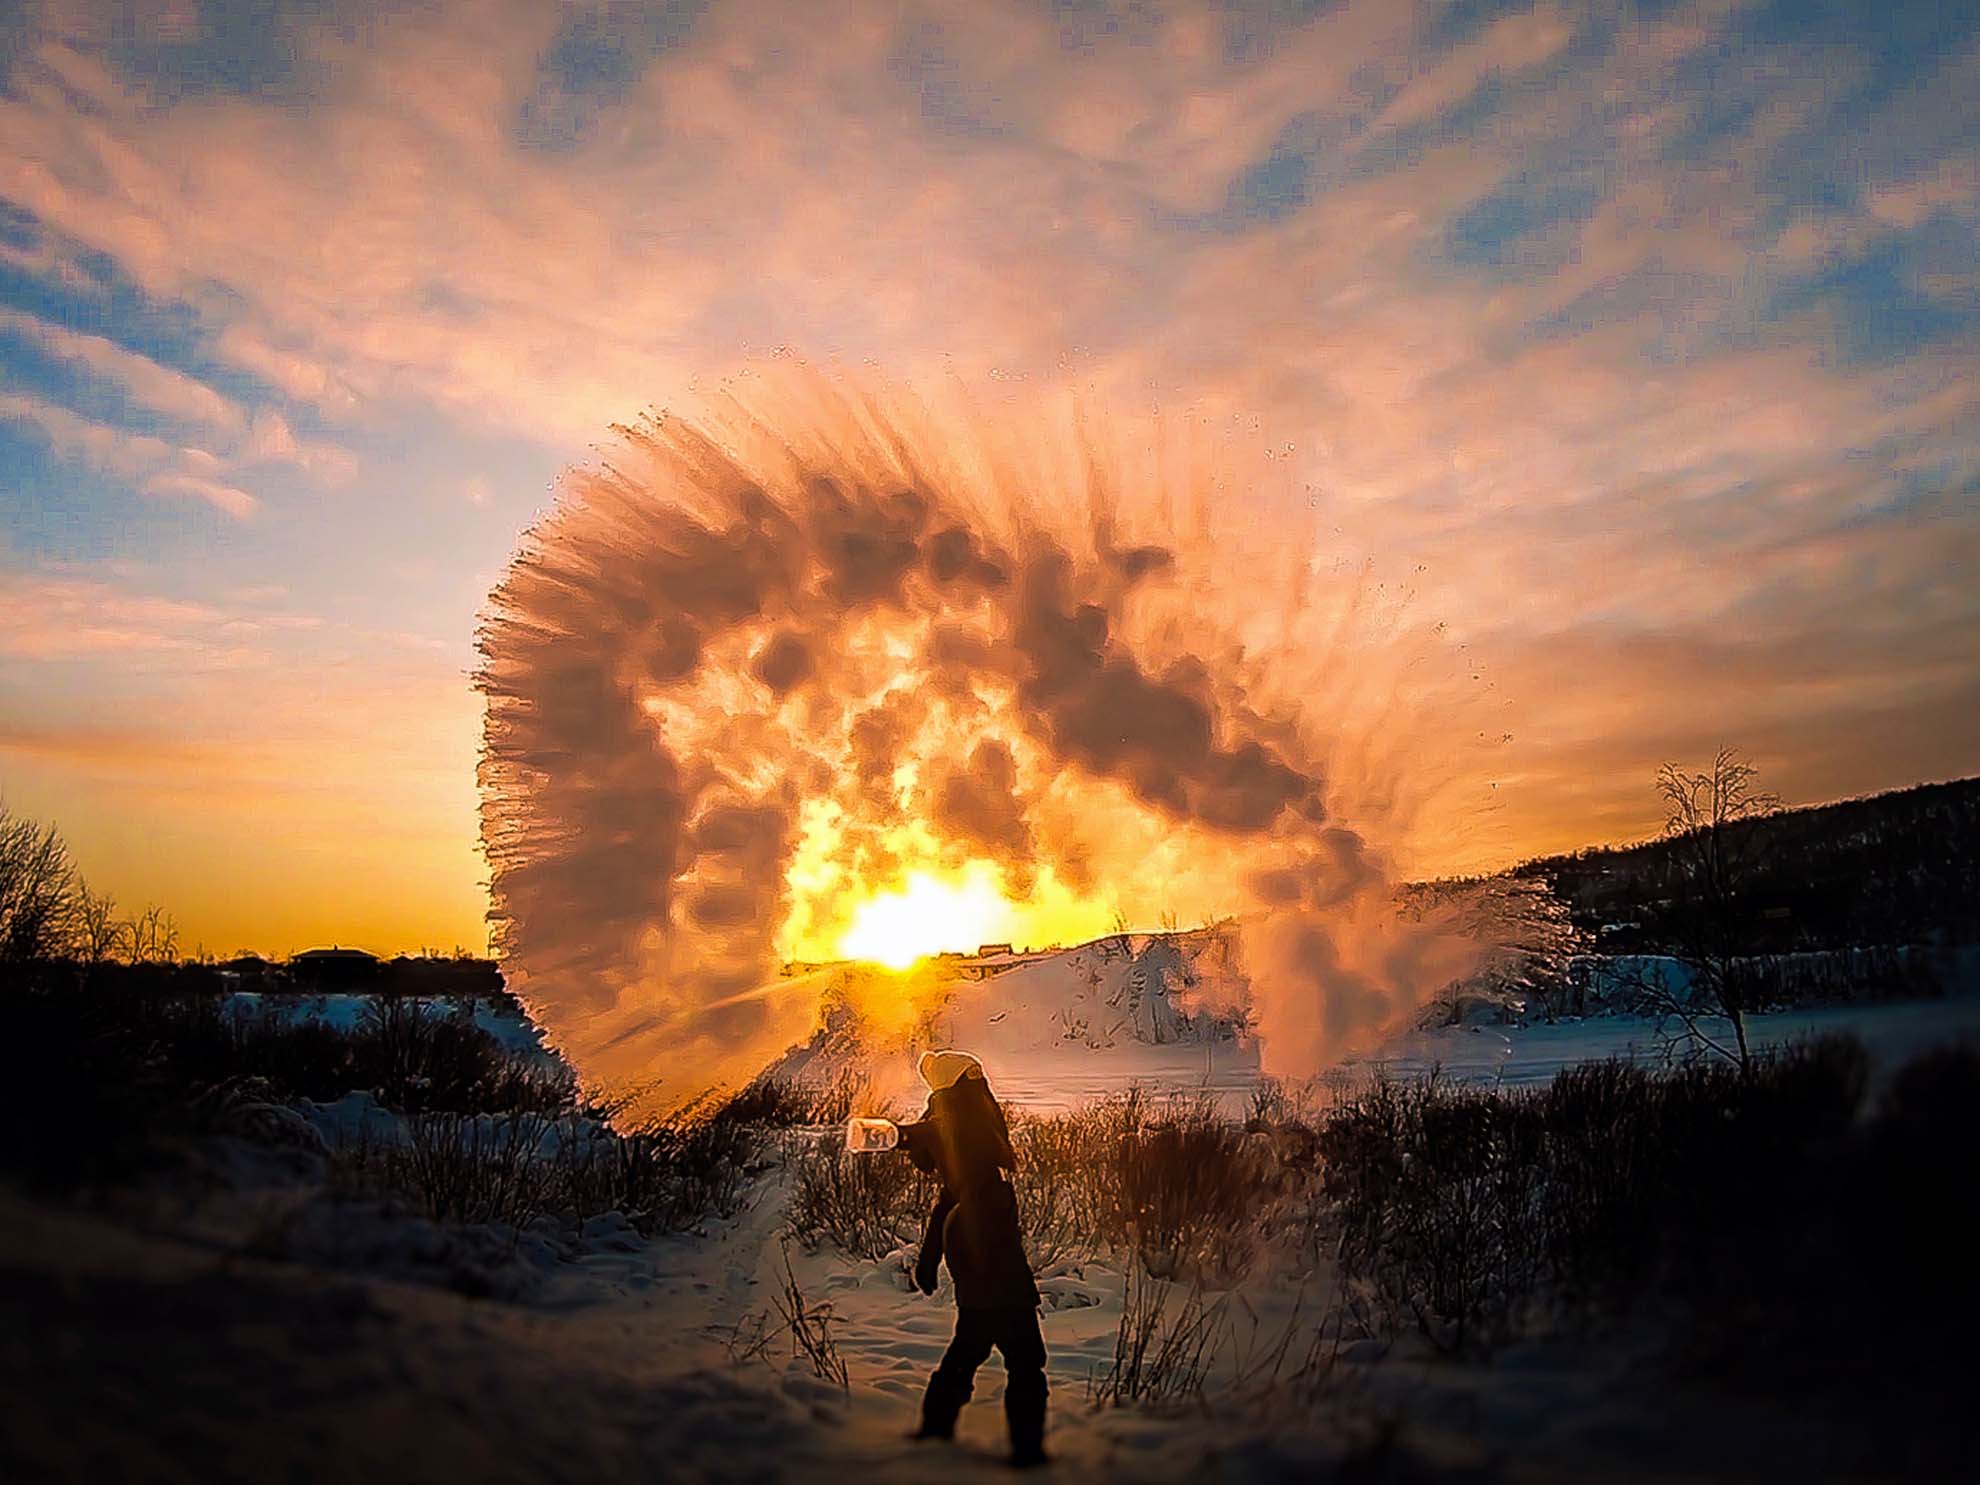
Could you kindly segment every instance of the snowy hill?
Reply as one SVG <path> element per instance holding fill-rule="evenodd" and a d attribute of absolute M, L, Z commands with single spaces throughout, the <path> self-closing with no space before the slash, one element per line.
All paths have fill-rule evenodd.
<path fill-rule="evenodd" d="M 880 1036 L 845 1007 L 873 990 L 868 981 L 884 972 L 857 965 L 834 970 L 843 988 L 841 1003 L 813 1038 L 768 1069 L 772 1076 L 823 1083 L 854 1067 L 867 1072 L 878 1088 L 914 1098 L 913 1055 L 933 1045 L 965 1048 L 984 1058 L 1000 1096 L 1037 1108 L 1065 1107 L 1134 1083 L 1172 1087 L 1206 1086 L 1231 1091 L 1252 1087 L 1258 1076 L 1258 1048 L 1249 1033 L 1245 983 L 1236 969 L 1235 946 L 1228 936 L 1204 929 L 1191 933 L 1117 935 L 1026 961 L 1002 973 L 972 979 L 970 963 L 931 965 L 930 972 L 947 976 L 907 1036 Z"/>
<path fill-rule="evenodd" d="M 1079 1048 L 1096 1053 L 1236 1039 L 1246 1023 L 1246 987 L 1235 967 L 1234 947 L 1226 937 L 1197 934 L 1117 935 L 1058 953 L 993 978 L 955 982 L 934 1022 L 946 1042 L 1010 1054 Z"/>

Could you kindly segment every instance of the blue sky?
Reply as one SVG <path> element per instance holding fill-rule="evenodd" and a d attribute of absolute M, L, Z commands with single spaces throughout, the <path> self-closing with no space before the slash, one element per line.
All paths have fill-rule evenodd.
<path fill-rule="evenodd" d="M 62 820 L 86 869 L 128 899 L 167 898 L 214 948 L 368 934 L 384 945 L 478 941 L 482 869 L 474 853 L 472 635 L 476 607 L 563 467 L 590 458 L 610 426 L 784 349 L 902 379 L 1020 377 L 1110 400 L 1254 415 L 1328 505 L 1339 555 L 1412 574 L 1505 691 L 1513 742 L 1471 786 L 1502 801 L 1479 861 L 1648 830 L 1657 762 L 1742 742 L 1790 798 L 1817 798 L 1972 771 L 1980 760 L 1974 561 L 1980 467 L 1980 8 L 1943 4 L 887 4 L 307 4 L 182 2 L 16 8 L 0 25 L 0 783 L 14 807 Z M 1285 491 L 1233 496 L 1236 519 L 1270 525 L 1306 502 Z"/>

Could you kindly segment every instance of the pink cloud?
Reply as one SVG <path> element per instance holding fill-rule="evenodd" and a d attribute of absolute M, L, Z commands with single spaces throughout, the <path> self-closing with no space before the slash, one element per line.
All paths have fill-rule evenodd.
<path fill-rule="evenodd" d="M 183 497 L 201 500 L 237 519 L 244 519 L 254 514 L 260 503 L 252 494 L 221 482 L 191 474 L 169 473 L 154 476 L 146 481 L 142 488 L 147 495 L 166 497 Z"/>
<path fill-rule="evenodd" d="M 134 402 L 185 422 L 199 424 L 236 434 L 245 426 L 245 416 L 235 404 L 204 383 L 99 336 L 82 334 L 18 312 L 0 309 L 0 329 L 26 338 L 51 355 L 72 362 L 123 388 Z"/>

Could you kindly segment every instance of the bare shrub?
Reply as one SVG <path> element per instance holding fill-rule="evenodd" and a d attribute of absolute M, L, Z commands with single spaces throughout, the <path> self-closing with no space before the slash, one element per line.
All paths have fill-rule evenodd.
<path fill-rule="evenodd" d="M 1657 1094 L 1650 1071 L 1616 1059 L 1564 1069 L 1540 1097 L 1547 1136 L 1549 1243 L 1561 1279 L 1577 1286 L 1617 1270 L 1635 1271 L 1645 1259 L 1652 1238 L 1651 1207 L 1659 1200 L 1665 1160 L 1663 1120 L 1653 1117 Z"/>
<path fill-rule="evenodd" d="M 845 1122 L 854 1115 L 882 1112 L 866 1072 L 848 1067 L 827 1081 L 816 1082 L 761 1075 L 719 1105 L 723 1116 L 733 1120 L 773 1127 L 812 1127 Z"/>
<path fill-rule="evenodd" d="M 332 1164 L 336 1183 L 368 1194 L 404 1196 L 435 1220 L 464 1223 L 501 1223 L 520 1229 L 541 1215 L 575 1224 L 614 1211 L 644 1233 L 689 1228 L 711 1215 L 733 1216 L 756 1168 L 760 1143 L 745 1127 L 717 1120 L 655 1125 L 623 1135 L 575 1114 L 556 1118 L 527 1110 L 496 1116 L 438 1112 L 412 1116 L 404 1144 L 355 1143 L 338 1150 Z"/>
<path fill-rule="evenodd" d="M 1503 1324 L 1511 1302 L 1531 1289 L 1538 1257 L 1535 1212 L 1540 1131 L 1530 1099 L 1446 1084 L 1433 1077 L 1411 1085 L 1379 1077 L 1362 1096 L 1334 1112 L 1321 1131 L 1324 1189 L 1340 1219 L 1339 1251 L 1344 1273 L 1359 1282 L 1382 1321 L 1406 1317 L 1439 1346 L 1464 1350 L 1482 1324 Z"/>
<path fill-rule="evenodd" d="M 184 1018 L 170 1030 L 172 1059 L 189 1080 L 197 1082 L 237 1073 L 265 1076 L 289 1095 L 327 1101 L 355 1089 L 371 1090 L 387 1105 L 400 1111 L 565 1112 L 575 1108 L 578 1093 L 568 1070 L 512 1052 L 474 1023 L 467 1007 L 441 1015 L 419 1000 L 392 998 L 373 1001 L 349 1030 L 313 1020 L 292 1022 L 271 1013 L 245 1013 L 221 1020 L 206 1000 L 214 1028 L 208 1033 Z"/>
<path fill-rule="evenodd" d="M 1170 1307 L 1177 1285 L 1146 1275 L 1136 1263 L 1126 1269 L 1122 1314 L 1117 1329 L 1112 1363 L 1106 1375 L 1089 1380 L 1088 1398 L 1094 1408 L 1134 1405 L 1152 1409 L 1172 1408 L 1202 1400 L 1206 1379 L 1228 1332 L 1223 1299 L 1206 1306 L 1200 1287 L 1191 1286 L 1178 1306 Z"/>
<path fill-rule="evenodd" d="M 1626 1302 L 1638 1284 L 1653 1277 L 1680 1294 L 1729 1297 L 1756 1287 L 1755 1260 L 1805 1243 L 1784 1215 L 1817 1204 L 1831 1187 L 1821 1163 L 1846 1150 L 1867 1081 L 1867 1056 L 1854 1040 L 1831 1038 L 1754 1059 L 1743 1074 L 1732 1061 L 1696 1061 L 1662 1074 L 1617 1063 L 1570 1069 L 1543 1090 L 1485 1090 L 1452 1086 L 1434 1076 L 1411 1085 L 1380 1079 L 1329 1115 L 1320 1132 L 1325 1207 L 1349 1293 L 1370 1330 L 1412 1325 L 1441 1346 L 1458 1351 L 1489 1343 L 1512 1327 L 1519 1304 L 1545 1287 L 1566 1295 Z"/>
<path fill-rule="evenodd" d="M 450 1113 L 415 1116 L 409 1121 L 404 1145 L 357 1146 L 339 1156 L 344 1183 L 369 1192 L 390 1192 L 411 1198 L 425 1215 L 435 1220 L 468 1224 L 500 1223 L 521 1229 L 552 1203 L 556 1182 L 553 1167 L 539 1156 L 547 1121 L 531 1113 L 489 1118 Z"/>
<path fill-rule="evenodd" d="M 565 1156 L 560 1198 L 562 1210 L 578 1218 L 616 1209 L 645 1231 L 680 1230 L 695 1226 L 710 1216 L 731 1217 L 742 1209 L 749 1181 L 758 1168 L 762 1146 L 759 1137 L 743 1124 L 720 1118 L 652 1123 L 621 1135 L 613 1134 L 582 1144 L 573 1143 Z"/>
<path fill-rule="evenodd" d="M 811 1250 L 828 1241 L 850 1256 L 875 1259 L 919 1238 L 940 1188 L 934 1178 L 919 1171 L 908 1159 L 893 1155 L 861 1155 L 845 1150 L 843 1140 L 829 1133 L 821 1137 L 794 1137 L 789 1148 L 793 1178 L 788 1221 L 789 1231 Z"/>
<path fill-rule="evenodd" d="M 1045 1118 L 1014 1113 L 1009 1127 L 1017 1163 L 1011 1177 L 1027 1255 L 1035 1270 L 1082 1264 L 1093 1257 L 1099 1244 L 1099 1192 L 1093 1160 L 1094 1150 L 1088 1123 L 1069 1116 Z"/>
<path fill-rule="evenodd" d="M 1310 1123 L 1313 1113 L 1312 1098 L 1287 1086 L 1283 1080 L 1273 1077 L 1261 1077 L 1250 1092 L 1244 1124 L 1247 1131 L 1273 1130 Z"/>
<path fill-rule="evenodd" d="M 1243 1275 L 1255 1256 L 1261 1192 L 1257 1172 L 1245 1146 L 1242 1129 L 1220 1117 L 1208 1095 L 1171 1100 L 1158 1114 L 1151 1114 L 1142 1100 L 1102 1109 L 1101 1137 L 1112 1147 L 1106 1173 L 1109 1209 L 1104 1215 L 1104 1235 L 1115 1244 L 1135 1248 L 1152 1275 L 1171 1277 L 1189 1274 L 1225 1281 Z"/>

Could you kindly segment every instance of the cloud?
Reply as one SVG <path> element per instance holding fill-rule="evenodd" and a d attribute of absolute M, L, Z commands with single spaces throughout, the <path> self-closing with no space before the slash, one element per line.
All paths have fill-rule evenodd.
<path fill-rule="evenodd" d="M 260 504 L 253 495 L 218 481 L 191 474 L 159 474 L 145 481 L 143 489 L 147 495 L 167 497 L 186 497 L 201 500 L 238 519 L 252 515 Z"/>
<path fill-rule="evenodd" d="M 239 407 L 202 382 L 99 336 L 83 334 L 16 312 L 0 309 L 0 329 L 25 339 L 48 353 L 83 367 L 94 374 L 117 384 L 133 402 L 178 420 L 236 435 L 246 428 L 246 419 Z"/>
<path fill-rule="evenodd" d="M 172 438 L 99 424 L 45 387 L 11 389 L 7 415 L 125 480 L 205 480 L 282 507 L 281 471 L 367 490 L 314 436 L 375 448 L 446 492 L 513 452 L 576 459 L 651 403 L 741 386 L 723 379 L 785 349 L 971 395 L 994 414 L 1018 388 L 1077 387 L 1095 408 L 1155 409 L 1187 438 L 1273 456 L 1258 481 L 1202 498 L 1258 549 L 1314 537 L 1324 574 L 1365 571 L 1366 603 L 1447 631 L 1513 741 L 1453 765 L 1485 820 L 1444 804 L 1446 859 L 1477 863 L 1655 820 L 1633 774 L 1653 751 L 1711 751 L 1728 731 L 1795 726 L 1825 788 L 1894 783 L 1890 749 L 1858 741 L 1851 696 L 1920 721 L 1906 767 L 1970 767 L 1944 716 L 1938 626 L 1980 620 L 1954 559 L 1972 544 L 1975 471 L 1974 148 L 1965 120 L 1980 50 L 1959 7 L 1868 7 L 1781 30 L 1778 7 L 1711 2 L 1645 9 L 1620 24 L 1598 8 L 1365 5 L 1272 9 L 1185 4 L 1112 10 L 928 2 L 826 15 L 805 6 L 610 7 L 561 13 L 517 2 L 371 13 L 352 31 L 283 12 L 260 33 L 130 49 L 106 31 L 44 26 L 24 43 L 0 100 L 0 249 L 31 282 L 13 313 L 50 325 L 87 293 L 172 319 L 188 358 L 112 327 L 104 345 L 144 345 L 241 410 L 238 440 L 199 420 Z M 1244 820 L 1285 790 L 1264 756 L 1237 761 L 1219 740 L 1182 791 Z M 1770 642 L 1803 626 L 1830 645 L 1782 646 L 1739 693 L 1713 684 L 1728 626 Z M 965 689 L 986 641 L 959 621 L 931 642 L 931 686 Z M 1545 774 L 1575 810 L 1522 813 L 1491 803 L 1493 783 Z M 705 662 L 702 626 L 656 629 L 652 664 L 677 673 Z M 833 569 L 846 594 L 893 592 L 889 544 Z M 874 700 L 872 790 L 886 792 L 889 729 L 922 725 Z M 63 363 L 124 387 L 138 372 L 98 347 Z M 1836 646 L 1874 658 L 1840 678 L 1823 668 Z M 1003 547 L 1006 580 L 1026 581 L 1027 553 Z M 1712 695 L 1713 713 L 1668 706 L 1669 696 Z M 1570 738 L 1597 777 L 1570 776 Z M 1069 745 L 1091 717 L 1066 711 Z"/>
<path fill-rule="evenodd" d="M 0 571 L 0 653 L 24 659 L 49 660 L 84 656 L 210 650 L 215 643 L 222 612 L 204 603 L 147 595 L 133 595 L 114 584 L 88 578 Z"/>
<path fill-rule="evenodd" d="M 218 435 L 223 454 L 193 443 L 176 444 L 154 434 L 95 421 L 47 398 L 33 394 L 0 393 L 0 419 L 33 425 L 57 454 L 137 486 L 145 495 L 196 498 L 237 519 L 253 513 L 259 498 L 223 477 L 236 471 L 274 465 L 295 467 L 326 485 L 346 484 L 356 471 L 349 452 L 318 440 L 298 438 L 280 411 L 262 407 L 250 415 L 204 383 L 101 337 L 82 334 L 0 307 L 0 328 L 118 385 L 134 405 L 201 428 L 200 437 Z"/>
<path fill-rule="evenodd" d="M 97 423 L 35 397 L 0 393 L 0 419 L 30 425 L 39 431 L 59 456 L 78 460 L 103 473 L 132 482 L 147 495 L 196 498 L 237 519 L 251 515 L 259 503 L 252 494 L 212 477 L 227 464 L 209 451 L 195 447 L 179 447 L 157 438 Z"/>
<path fill-rule="evenodd" d="M 107 426 L 82 417 L 61 406 L 33 396 L 0 392 L 0 418 L 33 426 L 59 455 L 78 459 L 103 472 L 135 480 L 146 470 L 179 457 L 180 451 L 162 439 Z"/>

